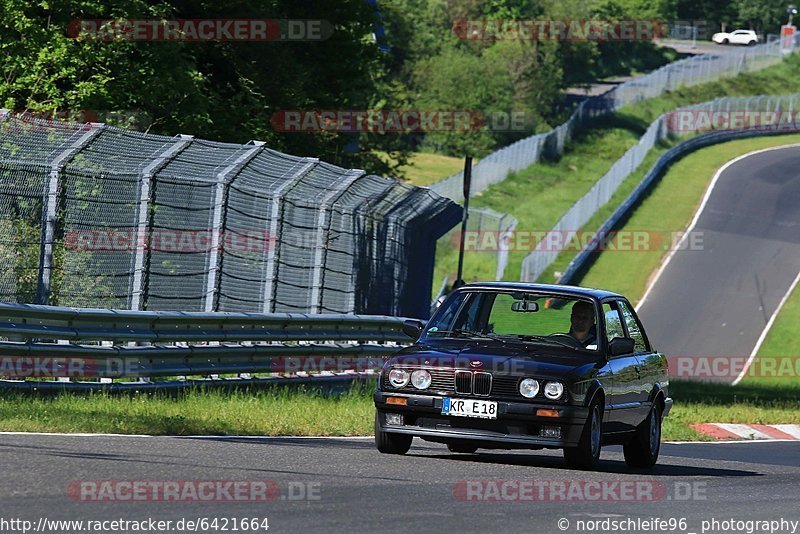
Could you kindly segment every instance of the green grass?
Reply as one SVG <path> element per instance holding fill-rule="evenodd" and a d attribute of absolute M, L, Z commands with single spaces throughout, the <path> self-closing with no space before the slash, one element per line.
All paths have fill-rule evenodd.
<path fill-rule="evenodd" d="M 740 155 L 764 148 L 800 142 L 800 135 L 787 135 L 746 139 L 728 142 L 702 149 L 688 155 L 677 162 L 668 170 L 648 196 L 619 230 L 624 232 L 653 231 L 668 238 L 686 229 L 691 221 L 713 176 L 723 164 Z M 591 287 L 600 287 L 625 294 L 634 304 L 638 302 L 646 289 L 647 283 L 667 254 L 669 242 L 665 241 L 664 246 L 651 251 L 623 252 L 602 252 L 581 280 L 579 284 Z M 562 254 L 553 267 L 554 271 L 563 269 L 574 254 Z M 593 219 L 584 229 L 597 229 L 605 218 L 601 216 Z M 617 206 L 622 198 L 611 201 L 603 211 L 606 216 L 612 211 L 611 205 Z M 625 182 L 621 189 L 630 190 L 634 184 Z"/>
<path fill-rule="evenodd" d="M 418 186 L 426 186 L 446 178 L 464 169 L 464 159 L 444 155 L 425 152 L 419 152 L 410 155 L 410 160 L 408 165 L 399 167 L 408 183 Z M 384 154 L 380 154 L 384 159 L 388 157 Z M 474 164 L 478 161 L 474 159 Z"/>
<path fill-rule="evenodd" d="M 275 389 L 253 392 L 190 391 L 175 397 L 162 396 L 92 394 L 88 395 L 64 394 L 53 397 L 40 397 L 10 393 L 0 396 L 0 431 L 45 432 L 75 432 L 165 435 L 264 435 L 339 436 L 361 435 L 371 432 L 374 414 L 370 387 L 355 388 L 340 396 L 323 396 L 318 393 L 299 390 Z"/>
<path fill-rule="evenodd" d="M 574 202 L 584 195 L 624 152 L 636 143 L 652 121 L 663 113 L 681 106 L 707 101 L 720 96 L 764 94 L 789 94 L 797 91 L 796 72 L 800 65 L 800 58 L 792 56 L 781 64 L 756 72 L 717 82 L 677 90 L 654 99 L 649 99 L 624 108 L 617 113 L 604 117 L 589 127 L 580 129 L 559 161 L 537 163 L 482 192 L 470 201 L 472 207 L 488 207 L 502 213 L 509 213 L 518 219 L 518 229 L 524 231 L 548 231 Z M 495 279 L 496 255 L 492 252 L 471 252 L 465 255 L 465 281 Z M 457 250 L 451 240 L 443 239 L 438 243 L 433 285 L 437 290 L 444 275 L 453 280 L 457 269 Z M 624 196 L 624 191 L 630 191 L 660 153 L 667 149 L 665 144 L 656 150 L 638 170 L 638 174 L 627 182 L 606 208 L 606 214 L 610 213 Z M 509 264 L 503 279 L 519 280 L 522 259 L 528 250 L 514 250 L 509 255 Z M 553 267 L 553 271 L 563 267 L 563 263 Z"/>
<path fill-rule="evenodd" d="M 749 371 L 737 387 L 763 386 L 780 387 L 797 387 L 796 395 L 800 399 L 800 351 L 800 340 L 798 336 L 798 325 L 800 325 L 800 285 L 798 285 L 791 294 L 774 322 Z M 774 377 L 770 375 L 772 367 L 778 369 Z"/>
<path fill-rule="evenodd" d="M 779 384 L 769 383 L 748 383 L 744 381 L 736 386 L 724 384 L 678 381 L 672 381 L 670 385 L 670 395 L 676 401 L 671 413 L 664 421 L 663 433 L 666 440 L 712 440 L 691 428 L 691 424 L 702 423 L 774 424 L 800 424 L 800 382 Z"/>
<path fill-rule="evenodd" d="M 311 392 L 281 389 L 253 392 L 226 393 L 195 390 L 175 397 L 139 395 L 115 395 L 99 394 L 83 395 L 63 394 L 51 397 L 39 397 L 20 394 L 6 394 L 0 397 L 0 431 L 31 432 L 63 432 L 165 435 L 245 435 L 348 436 L 371 435 L 374 411 L 370 386 L 355 389 L 340 396 L 324 396 Z M 759 423 L 800 423 L 800 385 L 787 385 L 779 389 L 756 384 L 744 385 L 732 388 L 723 385 L 673 382 L 670 394 L 677 400 L 670 415 L 664 422 L 664 440 L 704 440 L 709 438 L 694 431 L 689 425 L 704 422 Z"/>

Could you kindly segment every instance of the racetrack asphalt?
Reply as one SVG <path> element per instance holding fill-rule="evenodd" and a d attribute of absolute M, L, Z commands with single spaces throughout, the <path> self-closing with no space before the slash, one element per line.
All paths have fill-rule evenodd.
<path fill-rule="evenodd" d="M 764 328 L 800 270 L 800 147 L 791 147 L 754 154 L 733 163 L 720 174 L 693 231 L 698 248 L 686 247 L 676 252 L 638 310 L 649 337 L 656 349 L 671 356 L 750 356 Z"/>
<path fill-rule="evenodd" d="M 660 462 L 652 471 L 629 471 L 622 460 L 621 447 L 604 448 L 599 471 L 567 470 L 559 451 L 491 451 L 474 455 L 451 455 L 444 446 L 416 440 L 406 457 L 379 454 L 369 438 L 259 438 L 78 436 L 0 434 L 0 498 L 2 519 L 17 518 L 38 522 L 39 518 L 87 520 L 171 520 L 207 518 L 268 518 L 270 532 L 554 532 L 579 532 L 579 521 L 634 518 L 686 519 L 686 532 L 699 532 L 703 519 L 800 519 L 797 503 L 797 482 L 800 471 L 800 444 L 794 442 L 663 444 Z M 269 502 L 215 502 L 85 501 L 68 492 L 71 482 L 84 481 L 118 481 L 267 480 L 276 484 L 282 495 Z M 491 495 L 489 482 L 469 494 L 464 492 L 466 481 L 534 481 L 547 485 L 561 483 L 589 488 L 588 483 L 640 483 L 660 490 L 629 495 L 613 489 L 604 500 L 591 500 L 588 490 L 569 500 L 554 495 L 547 501 L 519 500 L 511 485 L 499 502 L 478 500 Z M 569 521 L 567 529 L 559 529 L 558 521 Z M 304 492 L 313 494 L 311 499 L 299 497 Z"/>

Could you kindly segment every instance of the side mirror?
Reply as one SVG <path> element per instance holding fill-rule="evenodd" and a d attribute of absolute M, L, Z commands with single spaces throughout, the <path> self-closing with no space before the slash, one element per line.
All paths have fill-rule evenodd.
<path fill-rule="evenodd" d="M 404 321 L 402 328 L 403 332 L 410 337 L 415 340 L 419 339 L 420 336 L 425 325 L 422 321 L 409 319 Z"/>
<path fill-rule="evenodd" d="M 635 343 L 632 338 L 622 337 L 614 337 L 609 343 L 609 351 L 612 356 L 622 355 L 631 353 L 634 351 Z"/>

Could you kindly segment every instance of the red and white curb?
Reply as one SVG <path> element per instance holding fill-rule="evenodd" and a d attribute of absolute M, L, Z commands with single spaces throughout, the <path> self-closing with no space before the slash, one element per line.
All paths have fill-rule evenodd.
<path fill-rule="evenodd" d="M 693 429 L 703 434 L 713 437 L 718 440 L 739 440 L 743 439 L 752 440 L 787 440 L 800 441 L 800 425 L 794 424 L 777 424 L 773 425 L 747 424 L 706 423 L 704 424 L 695 424 L 691 425 Z"/>

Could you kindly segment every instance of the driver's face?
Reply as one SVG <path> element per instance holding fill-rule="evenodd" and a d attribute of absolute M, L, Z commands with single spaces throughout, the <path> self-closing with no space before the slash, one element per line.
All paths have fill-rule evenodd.
<path fill-rule="evenodd" d="M 573 329 L 578 332 L 584 332 L 589 330 L 594 323 L 594 315 L 592 306 L 581 305 L 577 305 L 573 307 L 571 315 L 571 321 Z"/>

